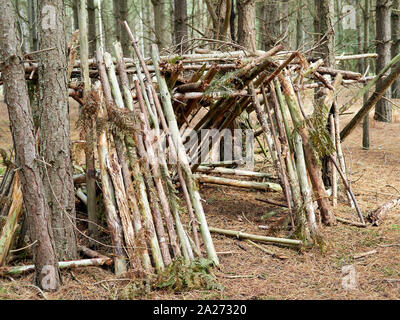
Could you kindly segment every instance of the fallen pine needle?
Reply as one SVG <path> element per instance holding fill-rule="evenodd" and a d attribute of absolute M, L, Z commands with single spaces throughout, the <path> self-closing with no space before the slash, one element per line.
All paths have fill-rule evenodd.
<path fill-rule="evenodd" d="M 257 244 L 250 240 L 245 240 L 245 241 L 259 249 L 264 252 L 270 255 L 275 258 L 277 258 L 281 260 L 285 260 L 289 258 L 286 256 L 280 255 L 268 250 L 261 246 Z"/>
<path fill-rule="evenodd" d="M 357 259 L 362 258 L 367 256 L 372 255 L 377 253 L 377 250 L 372 250 L 367 252 L 354 255 L 354 259 Z"/>

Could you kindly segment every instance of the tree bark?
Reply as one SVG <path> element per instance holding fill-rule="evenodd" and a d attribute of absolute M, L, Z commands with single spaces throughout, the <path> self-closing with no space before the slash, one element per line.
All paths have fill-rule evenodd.
<path fill-rule="evenodd" d="M 282 42 L 289 51 L 290 48 L 290 36 L 289 29 L 290 25 L 289 20 L 289 0 L 281 0 L 281 9 L 280 7 L 281 14 L 280 33 L 282 36 Z"/>
<path fill-rule="evenodd" d="M 334 30 L 334 5 L 333 1 L 329 0 L 314 0 L 315 4 L 315 15 L 314 20 L 315 42 L 321 42 L 319 50 L 323 57 L 325 62 L 325 66 L 329 67 L 333 67 L 335 62 L 334 49 L 335 45 Z"/>
<path fill-rule="evenodd" d="M 97 41 L 100 41 L 100 39 L 96 39 L 96 13 L 94 0 L 88 0 L 87 2 L 88 22 L 88 30 L 89 50 L 89 55 L 93 58 L 97 47 L 96 45 Z"/>
<path fill-rule="evenodd" d="M 29 98 L 25 81 L 25 74 L 23 66 L 20 62 L 23 58 L 19 49 L 19 41 L 15 27 L 15 19 L 11 2 L 6 0 L 0 0 L 0 5 L 2 12 L 0 19 L 0 60 L 4 62 L 0 66 L 4 83 L 5 100 L 7 104 L 16 157 L 17 166 L 20 168 L 19 172 L 26 214 L 29 224 L 31 241 L 38 244 L 32 247 L 36 272 L 35 279 L 36 284 L 46 290 L 57 290 L 60 284 L 60 275 L 58 270 L 56 253 L 52 239 L 52 232 L 50 224 L 50 213 L 47 204 L 39 166 L 35 135 L 29 103 Z"/>
<path fill-rule="evenodd" d="M 112 3 L 111 1 L 102 1 L 102 7 L 101 14 L 102 20 L 104 24 L 104 28 L 105 50 L 107 51 L 111 51 L 112 49 L 114 34 L 113 36 L 113 31 L 112 14 L 113 10 Z"/>
<path fill-rule="evenodd" d="M 128 1 L 126 0 L 119 0 L 120 4 L 120 13 L 119 15 L 121 20 L 119 21 L 118 22 L 118 26 L 120 30 L 120 39 L 123 51 L 126 56 L 131 56 L 131 48 L 129 39 L 128 35 L 123 28 L 121 22 L 126 21 L 128 21 L 129 15 Z"/>
<path fill-rule="evenodd" d="M 264 2 L 262 10 L 262 50 L 268 50 L 275 46 L 279 39 L 280 31 L 279 5 L 279 2 L 274 0 L 269 0 Z"/>
<path fill-rule="evenodd" d="M 400 53 L 400 0 L 393 0 L 391 16 L 391 23 L 392 41 L 391 52 L 392 58 L 396 56 L 396 55 Z M 399 99 L 400 97 L 400 80 L 397 80 L 393 83 L 392 88 L 392 98 Z"/>
<path fill-rule="evenodd" d="M 168 3 L 164 0 L 151 0 L 153 6 L 154 16 L 154 26 L 155 30 L 156 42 L 160 50 L 168 47 L 170 42 L 168 28 L 168 21 L 166 5 Z"/>
<path fill-rule="evenodd" d="M 238 22 L 238 43 L 243 46 L 251 50 L 256 51 L 255 36 L 256 36 L 255 21 L 255 0 L 237 0 Z"/>
<path fill-rule="evenodd" d="M 64 1 L 60 0 L 44 0 L 39 2 L 38 13 L 39 17 L 38 21 L 39 49 L 56 48 L 52 50 L 43 51 L 40 55 L 39 72 L 40 146 L 40 157 L 44 162 L 41 166 L 41 171 L 47 201 L 49 206 L 57 256 L 59 260 L 71 260 L 77 258 L 77 253 L 75 233 L 75 200 L 70 149 L 70 129 L 68 115 L 69 111 L 68 98 L 68 87 L 66 75 L 67 64 L 66 53 Z"/>
<path fill-rule="evenodd" d="M 389 62 L 391 59 L 391 45 L 390 10 L 391 0 L 376 0 L 376 51 L 378 55 L 376 63 L 376 73 L 380 72 Z M 375 109 L 374 119 L 383 122 L 392 122 L 392 109 L 391 102 L 387 100 L 391 98 L 391 91 L 389 87 L 385 92 L 382 97 L 384 97 L 377 102 Z M 376 87 L 377 92 L 381 86 L 384 80 L 378 80 Z"/>
<path fill-rule="evenodd" d="M 74 28 L 75 30 L 79 28 L 79 0 L 72 0 L 73 19 L 74 24 Z M 35 1 L 35 2 L 37 1 L 33 0 L 31 1 Z"/>
<path fill-rule="evenodd" d="M 95 157 L 95 116 L 91 112 L 86 110 L 88 107 L 88 98 L 91 88 L 91 82 L 89 76 L 89 65 L 88 61 L 89 51 L 89 47 L 87 31 L 87 17 L 86 0 L 81 0 L 80 5 L 79 19 L 80 39 L 80 55 L 81 59 L 80 63 L 82 79 L 84 85 L 83 92 L 84 98 L 86 102 L 81 110 L 82 114 L 85 115 L 85 124 L 81 134 L 86 141 L 85 151 L 86 171 L 87 206 L 88 218 L 88 224 L 89 236 L 97 240 L 98 238 L 98 230 L 97 226 L 98 222 L 98 216 L 96 208 L 96 180 Z M 89 0 L 88 4 L 93 6 L 93 0 Z M 90 246 L 96 246 L 95 242 L 91 241 Z M 90 33 L 90 23 L 89 25 L 89 35 Z"/>
<path fill-rule="evenodd" d="M 174 3 L 175 7 L 174 8 L 174 17 L 175 43 L 178 47 L 178 51 L 184 51 L 187 47 L 187 42 L 185 42 L 188 38 L 188 32 L 186 22 L 187 24 L 187 0 L 175 0 Z"/>
<path fill-rule="evenodd" d="M 369 50 L 369 23 L 370 19 L 369 15 L 370 7 L 370 0 L 364 0 L 364 12 L 363 16 L 364 28 L 364 33 L 363 50 L 366 54 Z M 362 140 L 362 146 L 364 150 L 368 150 L 370 146 L 369 120 L 369 113 L 367 113 L 363 120 L 363 124 L 362 129 L 363 127 Z M 366 91 L 363 97 L 363 105 L 367 102 L 369 95 L 368 91 Z M 368 60 L 366 58 L 364 65 L 364 70 L 365 68 Z"/>

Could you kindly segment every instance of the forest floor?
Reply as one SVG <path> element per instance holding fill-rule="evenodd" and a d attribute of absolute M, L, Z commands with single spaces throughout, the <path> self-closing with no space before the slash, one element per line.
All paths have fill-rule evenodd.
<path fill-rule="evenodd" d="M 286 260 L 280 260 L 267 254 L 243 241 L 229 237 L 213 234 L 214 243 L 220 259 L 220 270 L 213 270 L 222 288 L 213 290 L 193 290 L 177 293 L 154 289 L 141 295 L 132 281 L 115 277 L 110 270 L 93 267 L 62 271 L 64 285 L 58 293 L 46 293 L 47 299 L 123 299 L 127 298 L 148 299 L 400 299 L 400 206 L 391 211 L 378 227 L 359 228 L 338 223 L 335 227 L 320 227 L 327 245 L 322 253 L 318 247 L 301 252 L 281 247 L 262 245 L 269 250 L 286 257 Z M 367 151 L 361 149 L 361 125 L 343 143 L 352 188 L 363 212 L 367 213 L 380 205 L 400 196 L 400 115 L 397 114 L 392 124 L 377 123 L 371 118 L 371 148 Z M 202 185 L 200 191 L 205 202 L 204 207 L 210 226 L 264 235 L 287 236 L 287 232 L 279 228 L 285 215 L 280 211 L 272 217 L 266 218 L 271 211 L 277 208 L 261 202 L 255 198 L 267 198 L 273 200 L 284 201 L 280 194 L 218 186 Z M 44 299 L 43 294 L 32 285 L 33 274 L 17 278 L 0 279 L 0 299 Z M 0 105 L 0 148 L 11 146 L 5 105 Z M 352 264 L 356 274 L 356 288 L 344 290 L 342 283 L 344 276 L 341 268 Z M 341 194 L 338 205 L 334 210 L 338 216 L 357 221 L 355 210 L 348 207 L 344 198 Z M 376 253 L 359 259 L 353 256 L 376 249 Z M 341 103 L 348 100 L 352 93 L 345 90 L 341 95 Z M 351 118 L 352 114 L 341 117 L 342 128 Z M 261 163 L 257 167 L 272 171 L 271 167 Z M 73 124 L 73 139 L 77 139 L 78 135 Z M 269 226 L 268 230 L 259 230 L 259 225 Z M 360 104 L 350 110 L 356 112 Z M 76 119 L 76 113 L 73 109 L 72 118 Z"/>

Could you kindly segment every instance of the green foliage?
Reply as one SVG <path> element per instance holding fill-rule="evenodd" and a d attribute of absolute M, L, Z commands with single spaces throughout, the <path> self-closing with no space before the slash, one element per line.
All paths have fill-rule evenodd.
<path fill-rule="evenodd" d="M 333 154 L 336 150 L 330 135 L 326 127 L 326 121 L 327 117 L 321 112 L 316 112 L 312 119 L 313 127 L 309 128 L 310 140 L 315 152 L 318 154 L 318 158 L 321 159 L 326 156 Z"/>
<path fill-rule="evenodd" d="M 183 60 L 183 57 L 179 56 L 175 57 L 169 60 L 168 61 L 169 64 L 174 64 L 179 61 Z"/>
<path fill-rule="evenodd" d="M 150 293 L 151 289 L 151 287 L 148 281 L 133 281 L 123 288 L 118 297 L 121 300 L 134 300 L 139 299 L 145 296 Z"/>
<path fill-rule="evenodd" d="M 223 74 L 218 73 L 213 79 L 207 88 L 204 92 L 205 94 L 209 93 L 218 92 L 225 98 L 228 98 L 230 95 L 234 90 L 237 84 L 239 83 L 243 84 L 243 82 L 238 76 L 237 78 L 238 72 L 241 70 L 237 70 Z"/>
<path fill-rule="evenodd" d="M 221 290 L 222 286 L 217 281 L 214 275 L 211 273 L 210 268 L 213 264 L 212 261 L 204 258 L 200 258 L 193 261 L 188 264 L 185 262 L 183 258 L 177 258 L 161 273 L 158 275 L 158 279 L 154 287 L 157 289 L 164 289 L 174 291 L 180 291 L 197 289 L 216 290 Z"/>

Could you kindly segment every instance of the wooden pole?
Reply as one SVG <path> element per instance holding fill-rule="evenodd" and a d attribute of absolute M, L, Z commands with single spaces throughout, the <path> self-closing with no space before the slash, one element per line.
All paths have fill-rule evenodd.
<path fill-rule="evenodd" d="M 199 182 L 203 183 L 207 183 L 223 185 L 238 187 L 253 189 L 268 191 L 282 192 L 282 188 L 279 184 L 270 182 L 263 182 L 245 181 L 237 180 L 226 178 L 211 176 L 203 174 L 195 174 L 194 176 Z"/>
<path fill-rule="evenodd" d="M 212 232 L 235 237 L 239 239 L 247 239 L 255 241 L 265 242 L 273 244 L 284 245 L 294 246 L 301 247 L 303 243 L 302 242 L 301 240 L 288 239 L 282 238 L 270 237 L 245 233 L 240 232 L 242 231 L 237 231 L 222 229 L 220 228 L 210 227 L 210 231 Z"/>
<path fill-rule="evenodd" d="M 69 269 L 79 267 L 98 266 L 107 265 L 111 265 L 113 261 L 109 258 L 94 258 L 90 259 L 86 259 L 66 261 L 62 261 L 58 262 L 58 269 Z M 35 265 L 24 265 L 26 266 L 4 267 L 0 267 L 0 276 L 16 276 L 27 273 L 27 272 L 31 272 L 35 270 Z"/>
<path fill-rule="evenodd" d="M 100 173 L 102 184 L 103 197 L 106 210 L 106 218 L 109 229 L 111 233 L 111 238 L 113 246 L 114 260 L 114 265 L 116 276 L 126 272 L 125 254 L 123 248 L 123 237 L 121 225 L 114 202 L 113 188 L 111 179 L 107 171 L 107 162 L 109 161 L 107 135 L 104 127 L 98 138 L 98 149 L 100 169 Z M 105 115 L 101 103 L 99 106 L 98 118 L 104 121 Z"/>
<path fill-rule="evenodd" d="M 87 13 L 86 0 L 80 0 L 79 14 L 80 46 L 80 65 L 83 83 L 84 85 L 83 95 L 84 99 L 83 112 L 85 116 L 85 123 L 84 134 L 86 142 L 85 150 L 86 172 L 87 204 L 88 217 L 89 223 L 88 228 L 90 237 L 96 240 L 98 239 L 99 234 L 97 226 L 98 224 L 98 217 L 96 205 L 96 182 L 95 157 L 94 153 L 95 147 L 95 143 L 94 139 L 96 130 L 95 127 L 95 122 L 90 111 L 86 111 L 88 99 L 89 93 L 91 89 L 91 83 L 89 75 L 88 42 L 87 33 Z M 91 246 L 97 246 L 96 242 L 90 240 Z"/>
<path fill-rule="evenodd" d="M 18 224 L 18 219 L 22 210 L 22 205 L 23 201 L 20 180 L 17 172 L 15 176 L 11 195 L 12 201 L 11 205 L 9 209 L 9 213 L 6 219 L 6 223 L 2 229 L 0 235 L 0 267 L 5 263 L 7 256 L 9 250 Z"/>
<path fill-rule="evenodd" d="M 152 57 L 156 72 L 159 88 L 164 109 L 164 113 L 159 112 L 160 119 L 162 114 L 164 114 L 169 126 L 164 129 L 169 128 L 169 133 L 171 134 L 177 155 L 177 158 L 182 168 L 182 172 L 187 184 L 188 191 L 190 195 L 193 207 L 199 221 L 201 231 L 209 259 L 213 261 L 215 265 L 219 266 L 219 260 L 216 253 L 208 227 L 206 219 L 201 202 L 195 179 L 192 174 L 187 156 L 183 144 L 172 106 L 170 94 L 164 78 L 161 75 L 158 68 L 158 50 L 156 46 L 152 46 Z M 152 98 L 158 99 L 155 94 Z M 140 52 L 138 56 L 140 60 Z"/>

